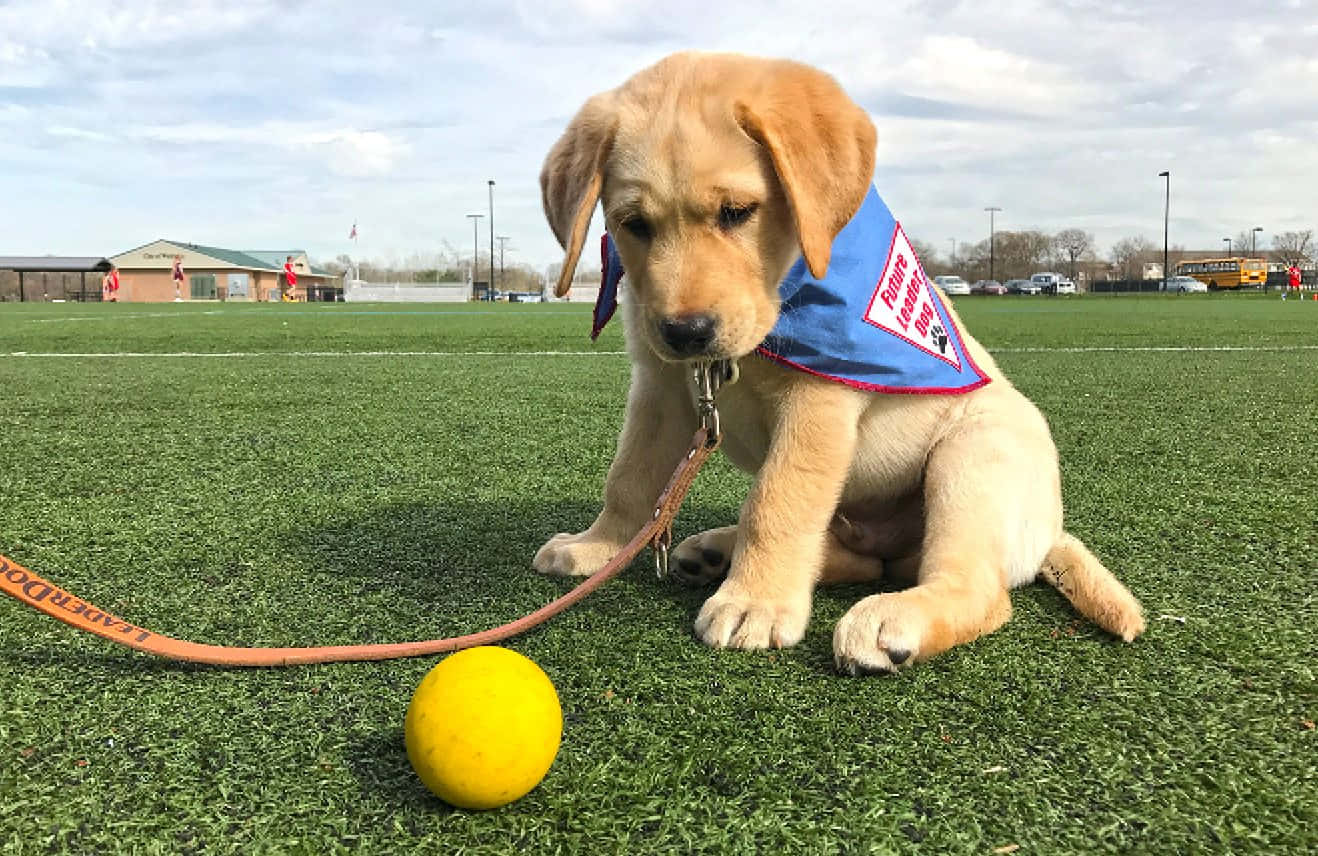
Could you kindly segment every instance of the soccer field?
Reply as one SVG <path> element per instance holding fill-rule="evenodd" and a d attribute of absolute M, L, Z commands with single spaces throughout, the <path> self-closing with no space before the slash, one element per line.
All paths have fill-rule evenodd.
<path fill-rule="evenodd" d="M 1061 455 L 1069 525 L 1135 593 L 1147 610 L 1149 632 L 1131 646 L 1112 642 L 1045 585 L 1014 592 L 1015 617 L 1001 631 L 891 678 L 844 679 L 831 669 L 831 629 L 866 586 L 821 590 L 805 642 L 781 652 L 715 652 L 695 641 L 690 626 L 707 593 L 654 579 L 647 556 L 580 606 L 508 645 L 536 660 L 556 683 L 566 717 L 562 749 L 546 780 L 523 800 L 488 814 L 450 810 L 422 788 L 403 753 L 402 721 L 411 692 L 436 659 L 246 671 L 170 664 L 88 637 L 6 599 L 0 603 L 0 851 L 7 853 L 758 853 L 963 852 L 1308 852 L 1318 830 L 1318 443 L 1318 303 L 1218 294 L 1185 297 L 975 298 L 956 303 L 966 325 L 1050 419 Z M 531 572 L 530 557 L 549 534 L 585 528 L 594 516 L 622 414 L 628 372 L 618 321 L 591 344 L 589 307 L 577 304 L 471 306 L 0 304 L 0 552 L 124 619 L 164 634 L 205 642 L 262 646 L 402 641 L 477 631 L 528 613 L 573 585 Z M 749 480 L 717 457 L 697 481 L 674 536 L 733 521 Z"/>

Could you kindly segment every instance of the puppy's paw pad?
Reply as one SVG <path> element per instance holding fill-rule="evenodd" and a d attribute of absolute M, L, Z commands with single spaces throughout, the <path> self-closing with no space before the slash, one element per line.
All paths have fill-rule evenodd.
<path fill-rule="evenodd" d="M 544 574 L 564 576 L 581 576 L 591 574 L 603 567 L 624 545 L 610 541 L 597 539 L 587 532 L 577 534 L 559 533 L 543 545 L 536 554 L 532 562 L 534 569 Z"/>
<path fill-rule="evenodd" d="M 835 630 L 833 644 L 835 665 L 840 672 L 854 676 L 879 673 L 893 673 L 915 662 L 918 658 L 920 641 L 919 618 L 903 608 L 899 594 L 883 594 L 867 598 L 854 605 L 839 622 Z"/>
<path fill-rule="evenodd" d="M 676 579 L 683 583 L 695 586 L 706 585 L 717 582 L 725 578 L 729 570 L 732 552 L 735 542 L 735 528 L 709 530 L 689 537 L 681 542 L 673 551 L 674 563 L 670 566 Z"/>
<path fill-rule="evenodd" d="M 798 643 L 803 637 L 808 623 L 810 603 L 808 594 L 799 600 L 784 599 L 780 600 L 756 598 L 739 591 L 729 592 L 727 584 L 706 601 L 696 619 L 695 632 L 700 639 L 712 647 L 748 650 L 789 647 Z"/>

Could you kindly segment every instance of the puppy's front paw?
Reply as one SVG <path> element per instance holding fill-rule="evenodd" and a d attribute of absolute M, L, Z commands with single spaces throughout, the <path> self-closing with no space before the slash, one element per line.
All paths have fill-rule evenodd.
<path fill-rule="evenodd" d="M 686 538 L 673 550 L 671 568 L 672 575 L 680 581 L 689 585 L 706 585 L 723 579 L 727 575 L 736 538 L 736 526 L 708 530 Z"/>
<path fill-rule="evenodd" d="M 754 596 L 732 581 L 725 581 L 718 591 L 705 602 L 695 622 L 695 633 L 708 645 L 719 648 L 758 649 L 789 647 L 798 643 L 803 637 L 808 622 L 811 602 L 809 592 L 795 598 L 787 597 L 771 598 Z"/>
<path fill-rule="evenodd" d="M 539 549 L 533 560 L 533 567 L 541 573 L 564 576 L 582 576 L 591 574 L 603 567 L 624 545 L 610 540 L 600 539 L 588 531 L 579 534 L 561 533 L 554 536 Z"/>
<path fill-rule="evenodd" d="M 835 663 L 839 671 L 854 676 L 879 672 L 892 673 L 918 659 L 924 619 L 922 614 L 914 604 L 903 604 L 902 592 L 870 596 L 855 604 L 840 620 L 835 630 L 833 644 Z"/>

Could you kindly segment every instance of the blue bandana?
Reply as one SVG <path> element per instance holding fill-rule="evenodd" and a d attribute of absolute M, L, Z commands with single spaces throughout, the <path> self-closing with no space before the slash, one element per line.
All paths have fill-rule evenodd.
<path fill-rule="evenodd" d="M 760 355 L 801 371 L 861 389 L 889 393 L 959 394 L 984 386 L 990 380 L 971 359 L 939 291 L 930 283 L 907 237 L 873 187 L 857 213 L 834 240 L 828 271 L 822 280 L 812 276 L 803 258 L 797 261 L 779 286 L 781 304 L 778 322 L 756 350 Z M 624 271 L 611 237 L 606 234 L 602 242 L 603 278 L 594 313 L 593 339 L 616 310 L 617 290 Z"/>

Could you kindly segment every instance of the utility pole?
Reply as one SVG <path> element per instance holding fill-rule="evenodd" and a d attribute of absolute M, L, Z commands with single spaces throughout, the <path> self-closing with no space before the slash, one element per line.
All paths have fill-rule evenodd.
<path fill-rule="evenodd" d="M 1002 210 L 1000 207 L 992 206 L 983 209 L 990 213 L 990 274 L 989 279 L 994 281 L 994 257 L 995 253 L 994 248 L 994 217 L 995 213 Z"/>
<path fill-rule="evenodd" d="M 510 240 L 510 236 L 496 236 L 499 243 L 499 264 L 500 280 L 505 281 L 504 255 L 506 242 Z"/>
<path fill-rule="evenodd" d="M 1168 264 L 1169 207 L 1170 191 L 1170 175 L 1169 171 L 1159 172 L 1159 176 L 1166 178 L 1166 188 L 1164 222 L 1164 250 L 1163 281 L 1162 286 L 1164 292 L 1166 290 L 1168 274 L 1167 268 Z"/>
<path fill-rule="evenodd" d="M 493 192 L 495 180 L 488 180 L 489 198 L 489 218 L 490 240 L 490 274 L 491 284 L 487 294 L 490 301 L 495 300 L 494 265 L 494 217 Z"/>
<path fill-rule="evenodd" d="M 468 214 L 467 217 L 473 221 L 473 253 L 472 266 L 471 285 L 474 298 L 477 280 L 478 244 L 478 230 L 479 220 L 485 216 L 481 214 Z"/>

